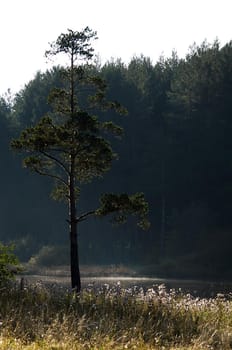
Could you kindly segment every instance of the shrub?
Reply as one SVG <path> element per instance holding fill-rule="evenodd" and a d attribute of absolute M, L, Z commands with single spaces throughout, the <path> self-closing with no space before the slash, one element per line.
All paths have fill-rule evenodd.
<path fill-rule="evenodd" d="M 10 280 L 14 278 L 15 274 L 21 270 L 18 258 L 16 256 L 13 251 L 14 251 L 14 246 L 12 245 L 5 245 L 0 242 L 0 284 L 3 284 Z"/>

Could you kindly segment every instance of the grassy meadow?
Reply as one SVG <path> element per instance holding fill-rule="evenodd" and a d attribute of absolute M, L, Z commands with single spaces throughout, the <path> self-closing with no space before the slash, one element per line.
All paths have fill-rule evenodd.
<path fill-rule="evenodd" d="M 17 350 L 21 349 L 32 350 L 42 349 L 47 350 L 74 350 L 84 349 L 88 350 L 129 349 L 146 350 L 150 349 L 159 350 L 191 350 L 214 349 L 223 350 L 232 349 L 232 301 L 230 295 L 220 295 L 212 299 L 202 299 L 182 294 L 173 290 L 167 291 L 164 285 L 156 286 L 146 291 L 138 287 L 124 289 L 118 284 L 111 286 L 107 285 L 97 288 L 91 285 L 86 288 L 78 295 L 63 287 L 55 284 L 46 286 L 39 282 L 32 285 L 18 285 L 1 287 L 0 294 L 0 350 Z"/>

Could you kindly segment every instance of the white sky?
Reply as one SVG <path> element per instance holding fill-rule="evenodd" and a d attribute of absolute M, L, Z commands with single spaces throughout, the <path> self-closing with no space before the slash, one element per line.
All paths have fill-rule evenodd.
<path fill-rule="evenodd" d="M 187 53 L 189 46 L 195 42 L 200 45 L 205 38 L 211 44 L 217 37 L 223 45 L 232 39 L 232 23 L 231 19 L 232 7 L 232 0 L 87 0 L 0 0 L 0 42 L 1 48 L 0 71 L 0 95 L 10 88 L 14 94 L 35 76 L 36 71 L 49 68 L 44 57 L 45 50 L 49 48 L 48 43 L 54 41 L 61 32 L 66 32 L 67 28 L 78 31 L 87 26 L 97 31 L 99 39 L 94 45 L 97 54 L 98 52 L 103 62 L 112 58 L 121 57 L 124 62 L 128 62 L 133 56 L 143 54 L 150 57 L 155 62 L 161 54 L 169 57 L 173 49 L 176 49 L 179 56 L 183 56 Z"/>

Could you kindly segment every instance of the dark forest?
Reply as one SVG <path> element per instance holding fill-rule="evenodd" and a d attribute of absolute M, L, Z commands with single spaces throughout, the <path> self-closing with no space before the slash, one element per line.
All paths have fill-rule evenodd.
<path fill-rule="evenodd" d="M 83 210 L 89 210 L 90 204 L 97 203 L 100 194 L 113 189 L 119 192 L 143 192 L 149 204 L 149 219 L 152 225 L 148 231 L 139 230 L 131 219 L 124 225 L 114 226 L 107 219 L 95 218 L 81 225 L 80 238 L 80 264 L 97 265 L 114 265 L 136 266 L 140 274 L 166 277 L 232 279 L 231 245 L 232 241 L 232 54 L 232 41 L 222 47 L 216 40 L 213 44 L 204 43 L 192 46 L 184 58 L 179 58 L 175 51 L 170 58 L 161 57 L 155 64 L 147 57 L 135 57 L 126 65 L 120 60 L 111 61 L 102 66 L 97 63 L 88 68 L 98 73 L 107 83 L 107 98 L 119 101 L 128 111 L 127 115 L 119 116 L 112 112 L 107 112 L 108 119 L 124 127 L 124 136 L 120 140 L 112 139 L 112 143 L 119 157 L 103 180 L 95 180 L 83 189 L 80 204 Z M 51 186 L 50 179 L 34 175 L 22 168 L 22 159 L 11 150 L 10 143 L 24 129 L 37 123 L 42 116 L 51 110 L 47 100 L 51 88 L 63 86 L 58 74 L 62 68 L 58 66 L 43 73 L 39 72 L 27 85 L 12 98 L 4 96 L 0 99 L 0 136 L 2 165 L 0 176 L 0 241 L 5 243 L 14 242 L 16 253 L 21 261 L 26 262 L 32 258 L 38 262 L 47 266 L 68 264 L 67 237 L 63 204 L 49 199 Z"/>

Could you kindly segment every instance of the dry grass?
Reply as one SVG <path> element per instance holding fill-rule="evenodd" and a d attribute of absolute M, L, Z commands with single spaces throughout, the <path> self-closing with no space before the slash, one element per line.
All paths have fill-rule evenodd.
<path fill-rule="evenodd" d="M 213 299 L 204 299 L 194 298 L 190 295 L 182 295 L 172 290 L 168 292 L 162 284 L 146 291 L 138 287 L 124 289 L 118 284 L 112 287 L 105 285 L 100 288 L 87 287 L 79 296 L 69 290 L 55 285 L 47 287 L 39 283 L 20 290 L 18 286 L 10 287 L 5 287 L 0 290 L 0 350 L 36 349 L 55 350 L 77 350 L 81 349 L 92 350 L 126 349 L 183 350 L 225 350 L 232 349 L 232 302 L 229 296 L 225 297 L 221 295 Z"/>

